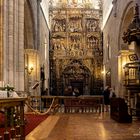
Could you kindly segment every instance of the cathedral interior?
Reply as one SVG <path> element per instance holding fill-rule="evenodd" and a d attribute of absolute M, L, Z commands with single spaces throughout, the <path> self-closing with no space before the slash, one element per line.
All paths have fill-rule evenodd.
<path fill-rule="evenodd" d="M 29 112 L 34 112 L 38 114 L 55 114 L 57 111 L 57 116 L 52 116 L 52 121 L 44 123 L 44 126 L 38 127 L 36 131 L 30 134 L 25 138 L 28 140 L 104 140 L 137 140 L 140 138 L 140 124 L 139 120 L 140 116 L 140 13 L 140 0 L 128 0 L 124 1 L 120 0 L 0 0 L 0 121 L 1 123 L 1 114 L 5 113 L 6 118 L 9 111 L 11 114 L 12 126 L 14 126 L 14 114 L 20 114 L 21 133 L 19 139 L 25 140 L 24 128 L 25 124 L 23 115 Z M 72 126 L 79 130 L 80 122 L 87 123 L 84 119 L 87 117 L 81 115 L 89 114 L 89 122 L 96 121 L 97 111 L 102 115 L 98 119 L 99 128 L 95 129 L 96 123 L 92 125 L 88 124 L 90 130 L 85 132 L 90 135 L 84 135 L 85 130 L 80 129 L 78 135 L 72 132 Z M 75 123 L 67 126 L 66 135 L 60 134 L 61 126 L 68 124 L 68 117 Z M 52 126 L 57 121 L 55 129 L 48 128 L 51 132 L 47 134 L 42 133 L 39 135 L 39 130 L 43 130 L 48 125 Z M 111 130 L 111 127 L 106 125 L 105 121 L 109 121 L 109 124 L 116 126 L 112 120 L 114 120 L 120 123 L 124 123 L 122 127 L 117 124 L 116 129 Z M 105 93 L 108 86 L 109 88 L 109 103 L 106 102 Z M 0 133 L 0 140 L 10 140 L 5 133 L 4 136 Z M 123 130 L 123 126 L 127 131 L 123 133 L 117 134 L 118 130 Z M 5 118 L 5 128 L 6 132 L 9 124 Z M 89 133 L 92 129 L 96 130 L 94 134 Z M 110 97 L 112 93 L 115 93 L 115 97 Z M 99 134 L 98 129 L 102 131 L 102 134 Z M 130 129 L 127 123 L 131 123 Z M 76 114 L 76 121 L 73 114 Z M 99 137 L 96 139 L 96 132 Z M 58 118 L 58 114 L 63 115 Z M 18 138 L 13 136 L 11 139 Z M 102 118 L 102 124 L 99 123 Z M 2 131 L 0 122 L 0 131 Z M 60 135 L 59 139 L 56 137 Z M 42 134 L 43 138 L 40 136 Z"/>

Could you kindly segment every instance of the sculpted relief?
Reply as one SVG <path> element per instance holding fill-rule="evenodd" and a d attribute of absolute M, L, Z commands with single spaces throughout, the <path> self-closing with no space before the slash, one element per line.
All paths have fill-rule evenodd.
<path fill-rule="evenodd" d="M 57 9 L 54 9 L 54 14 L 52 19 L 51 34 L 51 40 L 52 58 L 54 71 L 52 72 L 51 70 L 53 76 L 57 74 L 57 78 L 54 77 L 53 82 L 53 84 L 55 80 L 58 85 L 57 90 L 60 91 L 64 87 L 60 87 L 62 86 L 71 84 L 72 80 L 78 80 L 82 83 L 85 84 L 84 87 L 90 88 L 91 83 L 90 79 L 92 76 L 96 78 L 95 72 L 97 74 L 96 69 L 98 62 L 98 58 L 99 60 L 102 56 L 98 57 L 99 52 L 101 45 L 101 35 L 98 15 L 99 13 L 93 9 L 88 11 L 87 9 L 73 8 L 74 9 L 66 8 L 62 8 L 57 12 Z M 72 2 L 76 3 L 76 0 Z M 86 90 L 83 87 L 83 91 Z M 60 16 L 58 13 L 61 13 Z M 99 64 L 102 65 L 102 62 Z M 54 89 L 56 88 L 54 85 Z M 62 15 L 63 12 L 63 17 Z M 93 61 L 94 58 L 94 63 Z"/>

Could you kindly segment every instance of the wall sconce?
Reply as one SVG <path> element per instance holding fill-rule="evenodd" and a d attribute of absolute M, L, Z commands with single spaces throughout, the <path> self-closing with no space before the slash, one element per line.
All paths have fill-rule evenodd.
<path fill-rule="evenodd" d="M 105 70 L 102 70 L 101 73 L 102 74 L 104 75 L 105 74 Z"/>
<path fill-rule="evenodd" d="M 105 67 L 104 65 L 101 71 L 101 74 L 104 75 L 105 75 L 106 72 Z"/>
<path fill-rule="evenodd" d="M 28 66 L 30 67 L 26 66 L 25 69 L 26 71 L 27 69 L 28 74 L 31 74 L 34 69 L 33 66 Z"/>

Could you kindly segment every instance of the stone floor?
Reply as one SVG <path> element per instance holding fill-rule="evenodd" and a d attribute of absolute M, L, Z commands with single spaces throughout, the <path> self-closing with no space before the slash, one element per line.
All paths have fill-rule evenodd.
<path fill-rule="evenodd" d="M 49 117 L 35 129 L 26 137 L 26 140 L 140 140 L 140 120 L 135 120 L 131 123 L 118 123 L 110 118 L 109 113 L 100 114 L 96 114 L 92 113 L 94 114 L 65 114 L 53 115 Z"/>

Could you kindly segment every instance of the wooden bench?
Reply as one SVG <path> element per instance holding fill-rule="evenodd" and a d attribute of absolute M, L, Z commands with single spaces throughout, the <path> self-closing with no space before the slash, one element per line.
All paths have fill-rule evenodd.
<path fill-rule="evenodd" d="M 78 113 L 76 112 L 84 113 L 97 112 L 101 113 L 101 110 L 103 102 L 103 100 L 102 102 L 103 98 L 96 97 L 92 97 L 92 96 L 90 97 L 72 97 L 64 99 L 64 105 L 65 113 L 76 113 L 74 112 Z"/>
<path fill-rule="evenodd" d="M 117 122 L 124 123 L 128 123 L 132 122 L 132 116 L 128 114 L 128 109 L 127 104 L 126 104 L 124 99 L 120 98 L 111 98 L 111 100 L 110 104 L 111 110 L 110 114 L 112 119 L 116 120 Z"/>

